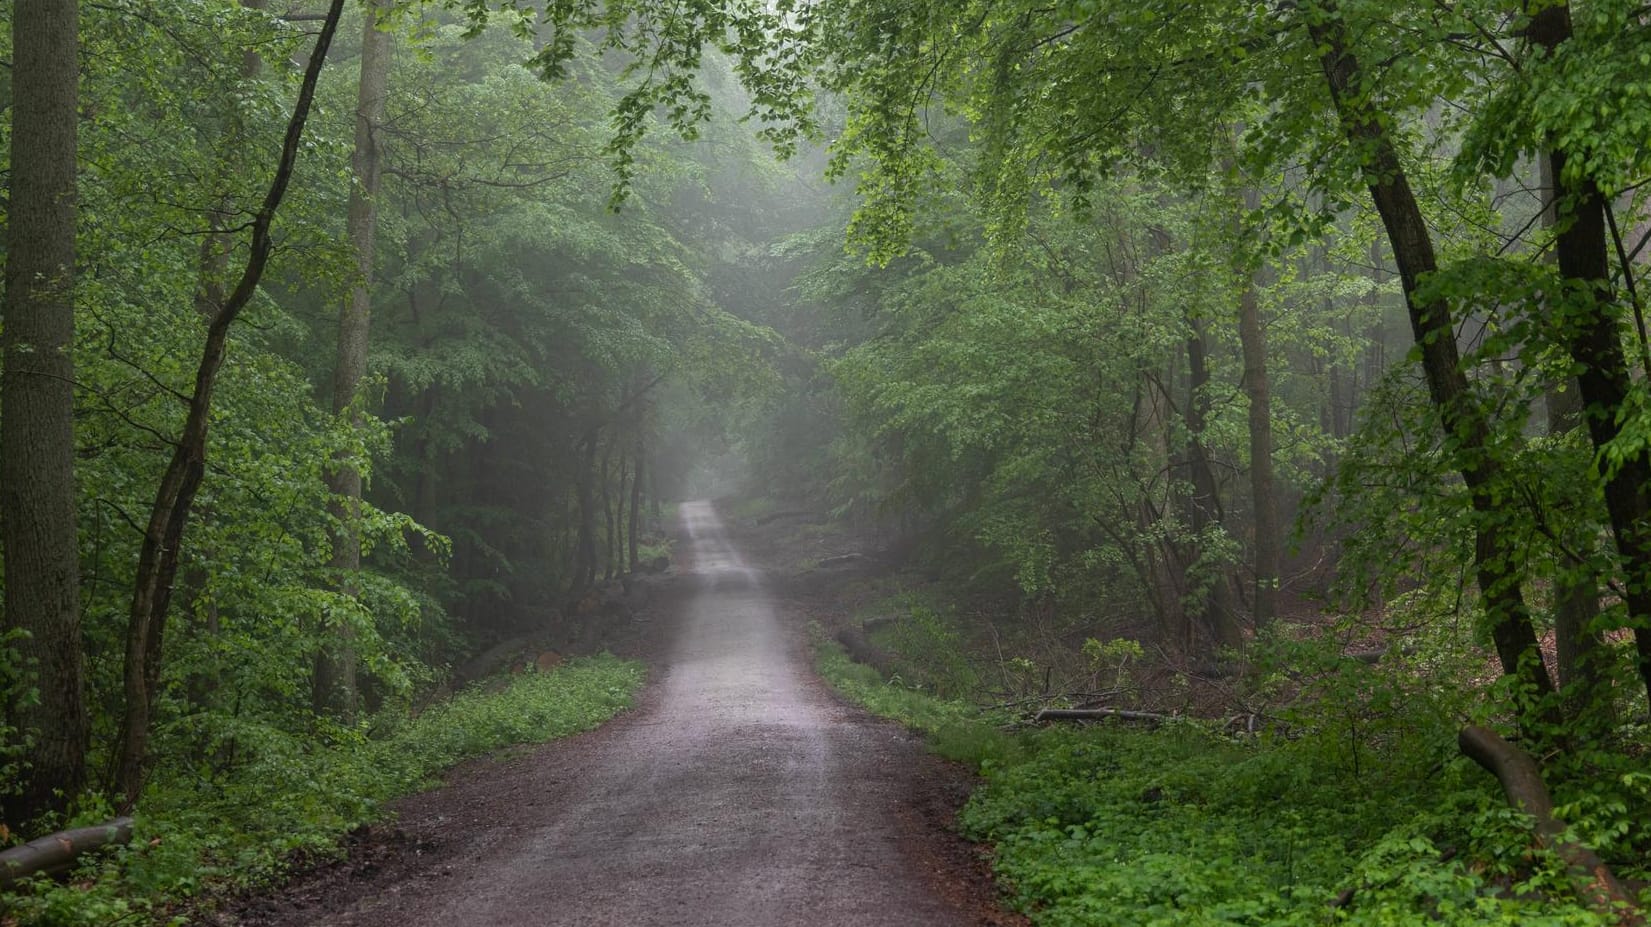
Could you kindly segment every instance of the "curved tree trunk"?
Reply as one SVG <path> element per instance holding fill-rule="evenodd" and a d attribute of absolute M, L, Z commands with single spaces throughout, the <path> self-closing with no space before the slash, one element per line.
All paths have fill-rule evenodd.
<path fill-rule="evenodd" d="M 1538 696 L 1550 695 L 1555 689 L 1540 656 L 1530 614 L 1522 592 L 1523 578 L 1515 543 L 1499 523 L 1499 466 L 1491 447 L 1491 427 L 1475 402 L 1461 363 L 1448 306 L 1441 298 L 1423 299 L 1417 294 L 1421 278 L 1438 270 L 1433 243 L 1393 141 L 1383 123 L 1370 110 L 1360 63 L 1349 49 L 1345 26 L 1333 5 L 1326 4 L 1323 18 L 1306 23 L 1308 32 L 1321 53 L 1321 62 L 1346 141 L 1362 153 L 1371 197 L 1382 220 L 1398 267 L 1415 343 L 1419 346 L 1425 380 L 1449 440 L 1457 449 L 1454 463 L 1467 488 L 1476 518 L 1475 575 L 1504 674 L 1517 676 Z"/>
<path fill-rule="evenodd" d="M 1637 911 L 1635 893 L 1622 883 L 1595 851 L 1567 836 L 1567 826 L 1556 818 L 1553 803 L 1535 761 L 1530 754 L 1509 743 L 1492 730 L 1471 724 L 1459 732 L 1458 745 L 1461 752 L 1497 778 L 1510 805 L 1531 815 L 1539 844 L 1563 860 L 1579 893 L 1596 911 L 1617 917 L 1624 924 L 1642 924 L 1644 919 Z"/>
<path fill-rule="evenodd" d="M 227 351 L 229 329 L 255 294 L 273 246 L 270 228 L 289 184 L 321 70 L 345 0 L 332 0 L 307 66 L 295 108 L 287 126 L 280 159 L 267 194 L 252 222 L 250 255 L 235 288 L 209 324 L 182 433 L 160 482 L 141 546 L 126 637 L 124 676 L 125 709 L 117 745 L 112 758 L 111 789 L 123 797 L 126 808 L 134 805 L 142 789 L 149 731 L 159 678 L 163 635 L 185 527 L 204 472 L 207 435 L 214 389 Z"/>
<path fill-rule="evenodd" d="M 4 562 L 4 628 L 28 633 L 14 645 L 40 697 L 35 701 L 3 705 L 7 717 L 36 738 L 15 797 L 5 800 L 5 819 L 26 822 L 48 811 L 63 811 L 84 787 L 88 723 L 84 697 L 79 558 L 75 500 L 73 408 L 74 287 L 78 105 L 78 4 L 70 0 L 16 0 L 12 16 L 12 122 L 3 315 L 0 337 L 0 547 Z"/>

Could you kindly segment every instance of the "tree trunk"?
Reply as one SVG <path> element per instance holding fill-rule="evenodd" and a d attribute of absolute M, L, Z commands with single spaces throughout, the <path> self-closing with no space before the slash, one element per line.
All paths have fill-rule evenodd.
<path fill-rule="evenodd" d="M 185 526 L 204 472 L 207 436 L 213 394 L 226 351 L 230 327 L 255 294 L 273 245 L 270 227 L 290 181 L 321 69 L 345 1 L 332 0 L 307 66 L 295 108 L 287 126 L 280 159 L 268 191 L 252 222 L 250 254 L 238 284 L 209 324 L 183 431 L 161 480 L 141 545 L 127 632 L 124 671 L 125 708 L 118 744 L 112 756 L 111 790 L 122 796 L 126 807 L 133 805 L 141 792 L 150 723 L 159 680 L 163 634 Z"/>
<path fill-rule="evenodd" d="M 1612 294 L 1604 196 L 1591 178 L 1566 178 L 1567 152 L 1556 149 L 1547 154 L 1555 204 L 1559 206 L 1561 222 L 1555 249 L 1561 276 L 1588 296 L 1568 295 L 1558 323 L 1571 355 L 1580 368 L 1577 379 L 1589 432 L 1596 449 L 1603 451 L 1620 433 L 1619 413 L 1628 406 L 1631 377 L 1621 338 L 1621 307 Z M 1651 454 L 1641 447 L 1604 474 L 1604 496 L 1616 545 L 1624 569 L 1624 595 L 1635 637 L 1638 673 L 1651 699 L 1651 602 Z M 1546 5 L 1533 16 L 1528 32 L 1532 41 L 1551 53 L 1571 38 L 1572 27 L 1567 4 Z"/>
<path fill-rule="evenodd" d="M 37 873 L 56 874 L 70 870 L 81 854 L 106 846 L 130 843 L 133 829 L 133 818 L 119 817 L 102 824 L 56 832 L 0 852 L 0 891 L 9 889 L 17 882 Z"/>
<path fill-rule="evenodd" d="M 1272 461 L 1271 397 L 1267 366 L 1265 334 L 1261 322 L 1256 280 L 1246 280 L 1240 297 L 1238 326 L 1243 360 L 1243 387 L 1248 399 L 1248 422 L 1254 541 L 1252 550 L 1254 579 L 1252 619 L 1258 631 L 1272 622 L 1276 615 L 1282 556 L 1282 529 Z M 1253 190 L 1244 193 L 1245 207 L 1252 210 L 1259 206 L 1259 195 Z"/>
<path fill-rule="evenodd" d="M 1461 363 L 1448 306 L 1439 297 L 1423 301 L 1418 295 L 1419 279 L 1438 270 L 1429 232 L 1393 142 L 1384 124 L 1370 111 L 1360 64 L 1348 47 L 1345 25 L 1333 5 L 1326 5 L 1324 18 L 1306 25 L 1314 44 L 1322 50 L 1320 60 L 1342 129 L 1350 145 L 1361 152 L 1370 193 L 1383 222 L 1399 271 L 1414 339 L 1420 349 L 1424 374 L 1432 401 L 1440 415 L 1457 469 L 1466 484 L 1475 516 L 1476 543 L 1474 557 L 1476 578 L 1504 674 L 1518 676 L 1538 697 L 1553 693 L 1554 687 L 1539 653 L 1528 607 L 1524 599 L 1518 553 L 1514 541 L 1499 523 L 1500 494 L 1497 486 L 1500 465 L 1491 446 L 1491 427 L 1474 401 Z"/>
<path fill-rule="evenodd" d="M 628 570 L 635 573 L 639 564 L 639 538 L 641 523 L 641 514 L 643 480 L 646 469 L 644 465 L 645 455 L 645 446 L 639 431 L 634 452 L 635 463 L 631 487 L 631 499 L 629 515 L 628 546 Z"/>
<path fill-rule="evenodd" d="M 1189 370 L 1189 393 L 1185 421 L 1189 434 L 1187 462 L 1192 491 L 1189 508 L 1190 519 L 1195 538 L 1188 560 L 1194 562 L 1201 559 L 1206 546 L 1206 533 L 1224 528 L 1224 515 L 1220 502 L 1218 486 L 1204 440 L 1210 404 L 1205 324 L 1200 318 L 1189 318 L 1190 334 L 1186 341 Z M 1230 577 L 1225 563 L 1206 564 L 1208 592 L 1203 595 L 1199 616 L 1219 646 L 1240 647 L 1244 640 L 1236 619 Z"/>
<path fill-rule="evenodd" d="M 594 582 L 597 555 L 595 540 L 596 525 L 594 480 L 596 467 L 596 447 L 600 434 L 595 428 L 585 434 L 576 483 L 578 510 L 578 531 L 576 547 L 576 558 L 572 598 L 578 599 Z"/>
<path fill-rule="evenodd" d="M 1562 564 L 1554 581 L 1554 618 L 1556 645 L 1556 668 L 1559 684 L 1573 690 L 1577 707 L 1591 706 L 1598 709 L 1608 704 L 1604 661 L 1606 657 L 1602 635 L 1592 626 L 1599 613 L 1599 591 L 1602 584 L 1597 572 L 1578 563 L 1567 567 Z M 1567 434 L 1582 426 L 1584 409 L 1579 387 L 1573 377 L 1564 382 L 1564 391 L 1552 384 L 1545 393 L 1546 425 L 1550 436 Z M 1542 224 L 1550 229 L 1558 220 L 1551 161 L 1539 159 L 1543 203 Z M 1591 519 L 1585 529 L 1569 531 L 1569 538 L 1578 550 L 1593 550 L 1595 528 Z"/>
<path fill-rule="evenodd" d="M 614 496 L 614 536 L 612 561 L 614 573 L 623 573 L 626 567 L 626 533 L 630 526 L 626 519 L 626 507 L 631 499 L 631 492 L 626 483 L 627 479 L 634 479 L 634 474 L 628 472 L 633 469 L 624 451 L 619 451 L 619 489 Z"/>
<path fill-rule="evenodd" d="M 5 704 L 6 716 L 36 738 L 15 797 L 5 801 L 6 820 L 30 821 L 47 811 L 63 811 L 84 787 L 88 723 L 85 705 L 78 546 L 74 471 L 73 390 L 74 288 L 78 103 L 78 5 L 72 0 L 16 0 L 12 17 L 12 124 L 3 325 L 0 332 L 0 545 L 4 558 L 4 628 L 28 633 L 15 643 L 23 679 L 39 691 L 38 702 Z"/>
<path fill-rule="evenodd" d="M 600 502 L 605 528 L 602 553 L 604 582 L 611 581 L 614 575 L 617 550 L 615 543 L 616 520 L 612 502 L 613 494 L 611 490 L 610 466 L 617 441 L 610 444 L 603 454 L 598 476 L 600 491 Z M 620 475 L 622 480 L 623 465 L 621 460 L 620 467 Z"/>
<path fill-rule="evenodd" d="M 390 0 L 370 0 L 363 9 L 363 33 L 351 168 L 354 179 L 347 209 L 347 233 L 356 257 L 356 274 L 346 303 L 340 312 L 333 389 L 333 412 L 348 417 L 353 426 L 360 427 L 357 388 L 367 369 L 378 199 L 381 174 L 380 128 L 385 120 L 388 76 L 393 52 L 393 35 L 382 20 L 389 10 Z M 342 593 L 358 597 L 361 545 L 362 474 L 349 454 L 336 457 L 327 479 L 330 492 L 329 509 L 334 521 L 330 564 Z M 338 626 L 332 648 L 324 646 L 317 655 L 312 697 L 316 711 L 346 717 L 353 715 L 357 694 L 354 636 L 347 623 Z"/>
<path fill-rule="evenodd" d="M 1567 825 L 1557 819 L 1550 794 L 1531 755 L 1515 746 L 1487 728 L 1469 724 L 1459 732 L 1458 743 L 1461 752 L 1497 778 L 1510 805 L 1532 816 L 1539 844 L 1560 858 L 1566 865 L 1577 891 L 1593 909 L 1627 924 L 1642 924 L 1643 920 L 1636 907 L 1636 893 L 1623 884 L 1593 850 L 1569 837 Z"/>

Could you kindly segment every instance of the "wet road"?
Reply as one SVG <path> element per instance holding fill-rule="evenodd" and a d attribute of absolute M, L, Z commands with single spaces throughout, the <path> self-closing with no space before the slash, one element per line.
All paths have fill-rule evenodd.
<path fill-rule="evenodd" d="M 292 923 L 415 926 L 426 925 L 835 925 L 920 927 L 966 923 L 968 918 L 947 906 L 903 848 L 911 829 L 900 822 L 900 805 L 908 787 L 901 770 L 919 748 L 903 735 L 839 705 L 809 673 L 799 632 L 782 625 L 761 574 L 746 565 L 709 502 L 684 504 L 683 589 L 655 624 L 656 632 L 673 636 L 662 676 L 639 710 L 590 735 L 553 746 L 509 772 L 508 810 L 496 799 L 463 797 L 464 782 L 454 783 L 450 823 L 464 834 L 432 854 L 432 864 L 360 884 L 358 895 L 293 914 Z M 429 826 L 407 819 L 408 829 Z"/>

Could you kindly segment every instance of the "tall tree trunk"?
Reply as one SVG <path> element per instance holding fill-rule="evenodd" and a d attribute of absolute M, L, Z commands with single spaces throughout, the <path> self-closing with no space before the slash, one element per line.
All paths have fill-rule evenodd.
<path fill-rule="evenodd" d="M 1606 680 L 1602 635 L 1592 626 L 1599 613 L 1599 594 L 1601 579 L 1595 571 L 1581 564 L 1562 565 L 1554 583 L 1554 618 L 1556 645 L 1556 669 L 1559 683 L 1575 692 L 1578 706 L 1603 706 Z M 1546 426 L 1550 436 L 1564 435 L 1582 427 L 1584 410 L 1579 388 L 1573 377 L 1560 384 L 1551 385 L 1545 393 Z M 1551 229 L 1558 221 L 1551 161 L 1541 157 L 1539 164 L 1543 201 L 1542 224 Z M 1577 549 L 1591 550 L 1596 529 L 1591 521 L 1585 529 L 1569 532 Z"/>
<path fill-rule="evenodd" d="M 270 228 L 290 181 L 321 70 L 345 0 L 332 0 L 309 60 L 295 107 L 289 120 L 278 164 L 266 197 L 252 220 L 250 253 L 239 282 L 209 324 L 182 433 L 158 487 L 140 550 L 127 631 L 124 671 L 125 710 L 117 747 L 113 754 L 110 786 L 130 808 L 141 794 L 150 723 L 160 672 L 163 634 L 185 526 L 204 472 L 207 437 L 213 394 L 225 356 L 230 327 L 255 294 L 273 246 Z"/>
<path fill-rule="evenodd" d="M 609 572 L 610 578 L 615 574 L 625 572 L 625 542 L 628 495 L 627 483 L 629 466 L 626 452 L 621 448 L 619 455 L 617 490 L 615 494 L 615 523 L 614 532 L 610 545 L 610 563 Z M 619 439 L 615 437 L 616 445 Z"/>
<path fill-rule="evenodd" d="M 1202 319 L 1189 317 L 1190 332 L 1186 345 L 1189 367 L 1189 391 L 1185 423 L 1189 432 L 1187 463 L 1192 490 L 1189 513 L 1195 540 L 1188 559 L 1197 562 L 1207 547 L 1207 533 L 1225 527 L 1217 483 L 1204 439 L 1210 404 L 1208 387 L 1210 379 L 1207 360 L 1206 328 Z M 1199 616 L 1218 644 L 1227 647 L 1240 647 L 1244 639 L 1235 617 L 1232 588 L 1226 563 L 1206 564 L 1208 591 L 1202 597 Z"/>
<path fill-rule="evenodd" d="M 1604 196 L 1592 178 L 1566 177 L 1567 152 L 1556 148 L 1547 155 L 1561 222 L 1555 249 L 1561 277 L 1578 284 L 1585 296 L 1568 295 L 1558 323 L 1579 370 L 1577 379 L 1587 425 L 1595 448 L 1602 450 L 1614 442 L 1621 429 L 1617 414 L 1627 407 L 1631 377 L 1622 343 L 1621 306 L 1612 293 Z M 1641 447 L 1604 474 L 1604 496 L 1618 553 L 1624 570 L 1624 594 L 1636 644 L 1638 673 L 1651 699 L 1651 601 L 1651 463 L 1651 454 Z M 1533 16 L 1528 32 L 1530 39 L 1550 53 L 1572 37 L 1569 7 L 1562 2 L 1545 6 Z"/>
<path fill-rule="evenodd" d="M 74 287 L 78 105 L 78 5 L 72 0 L 16 0 L 12 16 L 12 124 L 3 325 L 0 333 L 0 545 L 4 558 L 4 628 L 29 635 L 15 643 L 24 677 L 39 693 L 38 701 L 6 704 L 6 716 L 36 738 L 15 797 L 6 802 L 5 820 L 31 821 L 45 811 L 63 811 L 84 787 L 87 739 L 74 469 L 73 392 Z"/>
<path fill-rule="evenodd" d="M 605 528 L 602 550 L 604 583 L 613 579 L 617 550 L 615 543 L 615 514 L 613 510 L 610 471 L 614 451 L 617 444 L 616 440 L 611 442 L 603 454 L 598 477 L 600 489 L 600 502 Z M 622 475 L 622 461 L 620 467 Z"/>
<path fill-rule="evenodd" d="M 1140 575 L 1165 637 L 1178 650 L 1190 654 L 1193 643 L 1193 624 L 1183 603 L 1182 571 L 1178 569 L 1177 557 L 1168 544 L 1161 544 L 1153 538 L 1161 536 L 1160 525 L 1163 515 L 1151 496 L 1142 492 L 1131 513 L 1136 520 L 1139 551 Z M 1143 443 L 1154 468 L 1170 459 L 1164 427 L 1168 419 L 1165 401 L 1151 373 L 1143 371 L 1136 385 L 1130 432 L 1124 447 L 1125 453 L 1133 456 Z"/>
<path fill-rule="evenodd" d="M 573 598 L 580 598 L 594 582 L 597 555 L 595 537 L 596 530 L 595 495 L 593 484 L 596 477 L 598 430 L 593 428 L 584 437 L 576 482 L 578 510 L 578 528 L 574 577 Z"/>
<path fill-rule="evenodd" d="M 381 173 L 380 129 L 385 119 L 388 77 L 393 51 L 393 35 L 383 20 L 392 0 L 371 0 L 365 5 L 352 163 L 353 179 L 347 211 L 347 233 L 356 257 L 356 274 L 346 303 L 340 313 L 333 390 L 334 415 L 348 415 L 353 426 L 361 426 L 356 392 L 367 367 L 378 201 Z M 329 509 L 334 521 L 330 564 L 342 593 L 358 597 L 361 545 L 362 474 L 348 454 L 335 458 L 327 480 L 331 494 Z M 357 698 L 355 638 L 347 624 L 339 625 L 332 647 L 324 646 L 317 655 L 313 684 L 315 710 L 348 718 L 354 711 Z"/>
<path fill-rule="evenodd" d="M 631 486 L 631 499 L 629 513 L 629 526 L 627 535 L 628 549 L 628 570 L 635 573 L 639 565 L 639 541 L 641 516 L 643 479 L 646 471 L 645 462 L 645 446 L 639 430 L 634 451 L 634 469 Z"/>
<path fill-rule="evenodd" d="M 1491 426 L 1474 401 L 1464 373 L 1447 304 L 1439 298 L 1424 299 L 1418 295 L 1419 279 L 1438 270 L 1430 234 L 1386 125 L 1371 111 L 1366 89 L 1369 84 L 1355 55 L 1349 49 L 1345 26 L 1333 4 L 1326 4 L 1319 18 L 1307 20 L 1308 33 L 1321 52 L 1320 60 L 1344 135 L 1364 159 L 1364 170 L 1372 199 L 1384 225 L 1400 275 L 1415 343 L 1419 346 L 1430 397 L 1441 418 L 1448 442 L 1456 447 L 1453 460 L 1466 485 L 1475 515 L 1475 574 L 1503 672 L 1517 677 L 1540 697 L 1555 689 L 1541 658 L 1523 588 L 1516 544 L 1500 523 L 1499 463 L 1491 446 Z"/>
<path fill-rule="evenodd" d="M 1258 293 L 1254 281 L 1249 281 L 1242 291 L 1239 307 L 1239 330 L 1244 367 L 1243 385 L 1249 401 L 1248 424 L 1251 465 L 1250 474 L 1254 531 L 1253 558 L 1254 580 L 1252 618 L 1258 630 L 1271 623 L 1276 615 L 1282 556 L 1282 528 L 1273 472 L 1270 391 L 1266 359 L 1265 335 L 1260 322 Z"/>

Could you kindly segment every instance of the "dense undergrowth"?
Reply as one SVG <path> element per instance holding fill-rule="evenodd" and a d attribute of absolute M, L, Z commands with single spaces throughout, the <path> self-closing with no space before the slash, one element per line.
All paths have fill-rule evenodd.
<path fill-rule="evenodd" d="M 645 674 L 640 664 L 604 655 L 573 661 L 551 672 L 518 674 L 501 691 L 471 689 L 412 718 L 379 717 L 364 728 L 333 732 L 331 739 L 270 737 L 255 744 L 257 756 L 224 779 L 203 772 L 153 782 L 136 817 L 133 843 L 92 862 L 72 881 L 59 885 L 40 879 L 28 891 L 0 896 L 0 925 L 97 925 L 188 921 L 179 912 L 202 894 L 222 892 L 273 878 L 298 855 L 327 854 L 349 830 L 383 817 L 387 801 L 431 785 L 437 775 L 458 761 L 507 746 L 550 740 L 593 728 L 630 706 Z M 87 811 L 88 823 L 108 811 Z"/>
<path fill-rule="evenodd" d="M 1152 729 L 1106 724 L 1081 727 L 1017 727 L 960 699 L 940 697 L 898 677 L 889 682 L 822 640 L 818 668 L 837 689 L 869 710 L 926 731 L 937 753 L 979 767 L 984 780 L 959 817 L 965 836 L 995 846 L 995 866 L 1013 906 L 1049 927 L 1235 924 L 1441 924 L 1576 925 L 1616 923 L 1579 903 L 1560 865 L 1533 848 L 1529 823 L 1507 806 L 1493 779 L 1456 753 L 1450 720 L 1422 701 L 1391 705 L 1399 738 L 1367 731 L 1362 748 L 1346 726 L 1329 725 L 1234 737 L 1202 721 L 1177 721 Z M 1572 760 L 1587 765 L 1589 776 L 1551 783 L 1574 830 L 1632 878 L 1645 876 L 1643 835 L 1635 833 L 1648 805 L 1647 777 L 1631 762 L 1598 754 Z"/>

